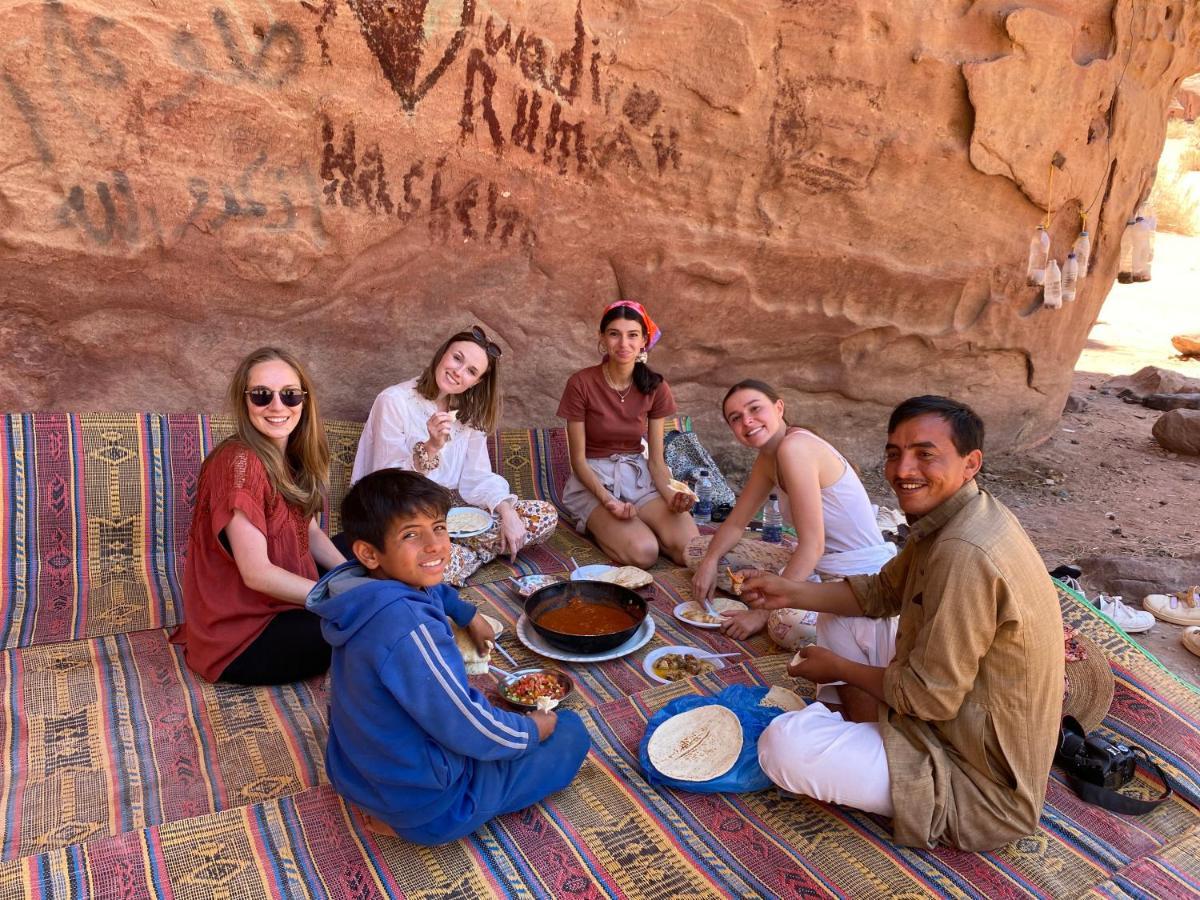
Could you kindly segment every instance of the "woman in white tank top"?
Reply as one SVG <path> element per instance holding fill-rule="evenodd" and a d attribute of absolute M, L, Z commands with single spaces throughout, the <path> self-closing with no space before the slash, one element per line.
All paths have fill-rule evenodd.
<path fill-rule="evenodd" d="M 694 599 L 711 598 L 716 587 L 731 590 L 725 567 L 768 569 L 795 580 L 834 578 L 877 572 L 895 553 L 895 546 L 885 542 L 875 520 L 874 511 L 855 470 L 833 446 L 810 431 L 786 424 L 784 402 L 769 384 L 748 379 L 733 386 L 722 401 L 722 414 L 738 442 L 759 452 L 732 513 L 713 536 L 694 539 L 687 548 L 687 565 L 695 571 L 692 584 Z M 748 611 L 729 617 L 721 629 L 736 640 L 745 638 L 767 626 L 773 640 L 790 650 L 815 639 L 815 613 L 784 609 L 768 615 L 767 611 Z M 787 518 L 795 527 L 798 539 L 794 548 L 745 538 L 745 528 L 773 492 L 779 494 Z"/>

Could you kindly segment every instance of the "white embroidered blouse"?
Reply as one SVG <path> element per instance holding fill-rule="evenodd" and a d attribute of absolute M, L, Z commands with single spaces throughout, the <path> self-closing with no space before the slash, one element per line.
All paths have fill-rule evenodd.
<path fill-rule="evenodd" d="M 359 441 L 351 478 L 352 483 L 381 468 L 392 467 L 415 471 L 412 454 L 414 444 L 428 439 L 427 421 L 436 410 L 435 402 L 424 398 L 417 391 L 417 378 L 384 389 L 375 400 Z M 447 488 L 457 490 L 467 503 L 495 512 L 495 507 L 505 500 L 516 501 L 507 481 L 492 470 L 484 432 L 456 421 L 451 424 L 449 438 L 439 453 L 439 466 L 426 474 L 430 479 Z"/>

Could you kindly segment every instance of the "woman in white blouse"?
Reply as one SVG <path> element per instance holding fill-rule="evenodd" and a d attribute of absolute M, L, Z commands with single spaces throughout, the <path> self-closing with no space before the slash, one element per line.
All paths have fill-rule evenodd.
<path fill-rule="evenodd" d="M 352 474 L 352 483 L 381 468 L 394 467 L 417 471 L 458 494 L 466 504 L 486 509 L 497 517 L 491 528 L 478 536 L 454 541 L 445 580 L 460 587 L 480 566 L 505 553 L 512 559 L 524 546 L 545 540 L 557 525 L 557 512 L 551 503 L 516 498 L 505 478 L 493 472 L 487 450 L 487 434 L 495 428 L 501 411 L 497 367 L 503 351 L 476 325 L 469 330 L 453 334 L 437 351 L 421 376 L 383 390 L 374 402 L 358 446 Z"/>

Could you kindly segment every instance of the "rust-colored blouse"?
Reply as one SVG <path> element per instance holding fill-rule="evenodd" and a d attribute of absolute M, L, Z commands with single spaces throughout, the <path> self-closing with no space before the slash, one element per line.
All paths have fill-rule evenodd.
<path fill-rule="evenodd" d="M 277 613 L 297 609 L 296 605 L 253 590 L 245 585 L 230 551 L 222 541 L 222 533 L 239 509 L 267 539 L 268 558 L 275 565 L 315 581 L 318 573 L 309 548 L 308 522 L 302 509 L 289 505 L 273 488 L 258 456 L 241 442 L 230 439 L 215 449 L 202 467 L 190 531 L 182 590 L 184 621 L 172 635 L 171 642 L 182 645 L 188 667 L 210 682 L 218 680 L 224 669 L 258 637 Z"/>

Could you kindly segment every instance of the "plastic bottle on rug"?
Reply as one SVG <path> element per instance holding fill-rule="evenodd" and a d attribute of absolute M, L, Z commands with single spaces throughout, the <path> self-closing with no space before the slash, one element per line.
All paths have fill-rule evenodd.
<path fill-rule="evenodd" d="M 697 498 L 693 508 L 693 518 L 697 523 L 704 524 L 711 523 L 713 484 L 706 469 L 698 469 L 695 487 Z"/>
<path fill-rule="evenodd" d="M 1032 286 L 1041 286 L 1044 282 L 1046 265 L 1050 247 L 1050 238 L 1044 226 L 1039 225 L 1030 243 L 1027 271 L 1027 283 Z"/>
<path fill-rule="evenodd" d="M 772 493 L 763 509 L 763 524 L 762 541 L 769 543 L 782 543 L 782 528 L 783 522 L 778 494 Z"/>
<path fill-rule="evenodd" d="M 1056 261 L 1052 259 L 1048 262 L 1045 272 L 1044 297 L 1044 305 L 1049 308 L 1056 309 L 1062 307 L 1062 279 L 1060 270 Z"/>
<path fill-rule="evenodd" d="M 1062 291 L 1062 300 L 1066 302 L 1075 301 L 1079 271 L 1079 264 L 1075 252 L 1071 252 L 1063 265 L 1061 277 Z"/>
<path fill-rule="evenodd" d="M 1079 269 L 1079 279 L 1086 278 L 1090 259 L 1090 237 L 1089 233 L 1085 228 L 1080 234 L 1076 240 L 1073 249 L 1077 257 Z"/>

